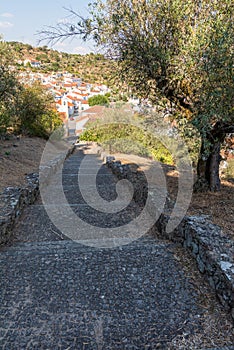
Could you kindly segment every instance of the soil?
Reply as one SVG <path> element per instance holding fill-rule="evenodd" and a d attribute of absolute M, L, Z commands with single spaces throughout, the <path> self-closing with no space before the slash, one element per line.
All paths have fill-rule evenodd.
<path fill-rule="evenodd" d="M 46 142 L 46 140 L 39 138 L 20 137 L 10 136 L 8 140 L 0 140 L 0 192 L 2 192 L 5 187 L 18 187 L 22 186 L 26 184 L 26 180 L 25 176 L 30 173 L 38 172 L 40 162 L 41 158 Z"/>
<path fill-rule="evenodd" d="M 233 240 L 234 240 L 234 178 L 224 179 L 226 178 L 221 178 L 221 188 L 220 192 L 193 193 L 189 208 L 188 207 L 187 215 L 191 215 L 196 216 L 206 215 L 208 220 L 213 223 L 220 226 L 224 235 Z M 162 164 L 162 167 L 166 178 L 167 188 L 168 193 L 170 198 L 174 201 L 176 201 L 178 188 L 178 180 L 179 174 L 175 167 L 170 165 Z M 126 163 L 130 164 L 134 163 L 134 156 L 124 155 L 117 153 L 113 154 L 116 160 L 120 160 L 122 164 Z M 138 169 L 144 171 L 144 167 L 140 166 Z"/>
<path fill-rule="evenodd" d="M 222 229 L 223 233 L 230 238 L 234 240 L 234 178 L 224 179 L 226 178 L 221 178 L 221 188 L 220 192 L 193 193 L 192 199 L 187 213 L 189 215 L 193 215 L 197 216 L 202 215 L 207 215 L 209 220 L 215 224 L 219 225 Z M 177 191 L 178 173 L 174 167 L 168 166 L 163 166 L 166 173 L 167 179 L 167 188 L 171 198 L 176 199 Z"/>
<path fill-rule="evenodd" d="M 25 137 L 17 138 L 12 136 L 9 140 L 0 141 L 0 192 L 2 192 L 5 187 L 22 186 L 26 183 L 25 176 L 30 173 L 38 171 L 42 153 L 45 147 L 46 141 L 42 139 Z M 188 210 L 188 215 L 207 215 L 212 222 L 220 226 L 225 234 L 234 240 L 234 179 L 222 179 L 221 191 L 216 193 L 209 192 L 205 193 L 195 193 L 192 198 L 190 206 Z M 167 188 L 172 198 L 176 199 L 177 191 L 178 172 L 176 171 L 174 167 L 163 165 L 167 180 Z"/>

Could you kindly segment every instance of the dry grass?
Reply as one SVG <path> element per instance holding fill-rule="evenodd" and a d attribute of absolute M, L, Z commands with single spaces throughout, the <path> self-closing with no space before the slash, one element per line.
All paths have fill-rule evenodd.
<path fill-rule="evenodd" d="M 193 350 L 210 349 L 219 348 L 233 345 L 234 334 L 234 330 L 232 321 L 223 308 L 218 302 L 213 291 L 212 291 L 203 275 L 200 274 L 195 264 L 195 261 L 191 259 L 189 253 L 184 250 L 176 249 L 173 254 L 190 282 L 196 290 L 198 295 L 196 302 L 201 309 L 200 320 L 199 318 L 200 326 L 200 330 L 191 335 L 185 332 L 174 338 L 169 349 L 174 350 L 181 349 L 185 350 L 189 349 Z"/>
<path fill-rule="evenodd" d="M 45 139 L 24 137 L 18 139 L 15 137 L 11 136 L 9 140 L 0 141 L 0 192 L 2 192 L 5 187 L 12 186 L 21 186 L 25 184 L 25 175 L 34 172 L 38 172 L 40 162 L 42 153 L 46 143 Z"/>
<path fill-rule="evenodd" d="M 229 238 L 234 239 L 234 179 L 221 179 L 221 191 L 219 192 L 194 193 L 188 210 L 188 215 L 208 215 L 210 220 L 215 224 L 219 225 L 223 231 Z M 167 179 L 167 188 L 170 195 L 173 199 L 176 199 L 177 191 L 178 172 L 169 166 L 164 166 L 165 171 Z"/>

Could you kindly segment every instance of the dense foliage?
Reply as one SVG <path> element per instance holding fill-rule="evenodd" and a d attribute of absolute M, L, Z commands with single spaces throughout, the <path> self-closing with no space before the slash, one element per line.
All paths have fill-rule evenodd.
<path fill-rule="evenodd" d="M 15 125 L 15 130 L 21 134 L 25 134 L 47 138 L 53 131 L 62 125 L 62 121 L 59 117 L 54 105 L 54 101 L 52 95 L 47 92 L 44 88 L 37 84 L 33 84 L 32 86 L 24 87 L 19 95 L 17 99 L 16 112 L 16 117 L 17 121 Z"/>
<path fill-rule="evenodd" d="M 173 157 L 165 144 L 158 138 L 156 133 L 151 131 L 146 125 L 144 120 L 141 116 L 136 114 L 132 116 L 129 116 L 124 106 L 121 108 L 106 109 L 104 113 L 103 118 L 89 124 L 84 132 L 80 136 L 80 140 L 97 142 L 102 145 L 103 148 L 110 152 L 117 152 L 129 154 L 134 154 L 139 156 L 150 157 L 163 163 L 174 164 L 174 160 Z"/>

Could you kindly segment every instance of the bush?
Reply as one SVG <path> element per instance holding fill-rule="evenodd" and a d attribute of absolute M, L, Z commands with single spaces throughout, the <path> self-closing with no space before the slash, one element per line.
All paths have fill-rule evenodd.
<path fill-rule="evenodd" d="M 111 154 L 112 153 L 119 153 L 132 154 L 144 157 L 149 157 L 150 155 L 149 150 L 148 150 L 141 144 L 137 142 L 132 142 L 132 139 L 121 139 L 117 140 L 115 139 L 113 140 L 105 141 L 102 145 L 104 149 L 109 150 Z"/>
<path fill-rule="evenodd" d="M 107 96 L 99 95 L 95 95 L 97 96 L 93 96 L 88 99 L 88 104 L 91 106 L 98 105 L 102 105 L 104 106 L 109 104 L 109 100 Z"/>
<path fill-rule="evenodd" d="M 62 121 L 59 117 L 58 113 L 53 109 L 53 97 L 39 85 L 37 84 L 27 87 L 22 90 L 18 101 L 16 113 L 18 120 L 18 132 L 32 136 L 36 136 L 46 138 L 48 138 L 51 133 L 60 126 L 62 125 Z"/>
<path fill-rule="evenodd" d="M 91 141 L 100 143 L 103 147 L 110 151 L 110 147 L 112 152 L 117 152 L 130 153 L 142 156 L 152 156 L 152 158 L 161 162 L 169 164 L 174 164 L 173 159 L 170 153 L 165 147 L 157 138 L 141 129 L 135 126 L 126 124 L 118 123 L 120 124 L 98 125 L 92 126 L 80 135 L 80 140 L 87 141 Z"/>

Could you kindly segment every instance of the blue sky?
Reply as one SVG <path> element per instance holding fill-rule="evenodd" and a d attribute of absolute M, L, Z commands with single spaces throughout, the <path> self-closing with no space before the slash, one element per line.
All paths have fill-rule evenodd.
<path fill-rule="evenodd" d="M 42 30 L 44 26 L 54 25 L 68 16 L 68 12 L 63 7 L 70 8 L 83 15 L 87 14 L 88 4 L 91 0 L 39 0 L 35 1 L 29 0 L 1 0 L 0 5 L 0 33 L 5 41 L 18 41 L 36 46 L 38 43 L 38 36 L 35 34 L 39 31 Z M 95 49 L 91 42 L 84 43 L 83 41 L 78 38 L 71 40 L 67 40 L 61 43 L 56 44 L 51 48 L 61 51 L 72 53 L 84 54 L 92 51 L 95 52 Z M 47 45 L 44 41 L 41 45 Z"/>

